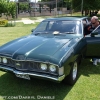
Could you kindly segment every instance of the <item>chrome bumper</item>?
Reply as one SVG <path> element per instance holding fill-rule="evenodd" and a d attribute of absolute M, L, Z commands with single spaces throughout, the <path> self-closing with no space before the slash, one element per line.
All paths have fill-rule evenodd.
<path fill-rule="evenodd" d="M 32 73 L 32 72 L 29 73 L 16 70 L 12 68 L 6 67 L 4 65 L 4 67 L 0 65 L 0 70 L 7 71 L 9 71 L 15 74 L 22 75 L 29 75 L 30 76 L 42 78 L 55 81 L 59 82 L 63 80 L 65 77 L 65 75 L 63 75 L 59 77 L 53 77 L 45 75 Z"/>

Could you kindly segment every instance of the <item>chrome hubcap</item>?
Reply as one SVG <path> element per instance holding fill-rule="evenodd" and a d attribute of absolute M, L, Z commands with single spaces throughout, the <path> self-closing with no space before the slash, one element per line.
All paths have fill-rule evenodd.
<path fill-rule="evenodd" d="M 73 80 L 75 80 L 77 76 L 77 62 L 75 62 L 73 68 Z"/>

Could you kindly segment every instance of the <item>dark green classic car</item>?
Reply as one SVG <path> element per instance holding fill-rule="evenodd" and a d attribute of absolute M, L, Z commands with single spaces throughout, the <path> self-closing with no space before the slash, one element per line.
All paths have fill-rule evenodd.
<path fill-rule="evenodd" d="M 28 36 L 22 37 L 12 41 L 0 47 L 0 70 L 4 71 L 11 72 L 17 76 L 18 77 L 31 80 L 29 79 L 32 77 L 46 79 L 58 82 L 64 81 L 66 83 L 70 83 L 68 84 L 73 85 L 75 83 L 77 79 L 78 67 L 83 57 L 99 57 L 100 43 L 100 36 L 99 27 L 93 32 L 85 37 L 84 36 L 84 29 L 85 25 L 89 23 L 88 18 L 86 17 L 78 18 L 80 17 L 64 17 L 60 18 L 49 18 L 43 21 L 38 25 L 36 29 L 32 30 L 32 34 Z"/>

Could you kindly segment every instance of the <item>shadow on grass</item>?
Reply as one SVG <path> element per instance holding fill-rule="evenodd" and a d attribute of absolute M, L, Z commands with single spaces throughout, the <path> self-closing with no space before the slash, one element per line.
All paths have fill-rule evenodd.
<path fill-rule="evenodd" d="M 9 100 L 6 98 L 9 97 L 14 96 L 16 97 L 17 95 L 18 99 L 17 100 L 20 98 L 22 100 L 26 100 L 24 99 L 22 99 L 21 95 L 22 96 L 28 96 L 32 97 L 32 100 L 39 100 L 37 99 L 43 100 L 50 100 L 50 97 L 53 100 L 63 100 L 67 94 L 68 94 L 72 87 L 64 84 L 62 83 L 57 83 L 49 81 L 38 79 L 32 78 L 32 80 L 30 81 L 22 79 L 16 77 L 12 74 L 8 73 L 3 74 L 0 78 L 0 95 L 1 97 L 6 96 L 7 96 L 7 97 L 3 99 L 5 100 Z M 46 96 L 46 97 L 50 96 L 49 99 L 47 98 L 48 99 L 44 99 L 41 97 Z M 15 100 L 17 99 L 13 99 L 11 100 Z M 27 100 L 29 99 L 25 99 Z M 30 98 L 29 100 L 31 100 Z"/>
<path fill-rule="evenodd" d="M 92 61 L 89 59 L 83 59 L 83 60 L 79 68 L 79 78 L 81 74 L 82 75 L 83 75 L 87 77 L 90 77 L 90 74 L 100 74 L 100 64 L 99 62 L 97 66 L 93 65 Z"/>
<path fill-rule="evenodd" d="M 8 73 L 4 73 L 6 74 L 2 74 L 0 78 L 0 95 L 1 97 L 5 96 L 9 97 L 14 96 L 19 98 L 17 99 L 9 99 L 10 100 L 15 100 L 22 99 L 20 100 L 25 100 L 25 98 L 22 97 L 29 96 L 32 98 L 30 99 L 29 100 L 36 100 L 40 99 L 45 100 L 50 100 L 50 97 L 53 100 L 63 100 L 66 96 L 71 90 L 74 87 L 61 83 L 56 83 L 49 81 L 43 80 L 32 78 L 32 80 L 30 81 L 22 79 L 15 77 L 16 76 Z M 100 74 L 100 71 L 97 70 L 100 70 L 100 65 L 98 66 L 94 66 L 90 63 L 90 59 L 85 59 L 87 60 L 83 60 L 82 63 L 79 68 L 79 78 L 82 74 L 83 75 L 87 77 L 89 77 L 90 74 Z M 41 97 L 46 96 L 46 97 L 50 96 L 49 99 L 44 99 Z M 4 100 L 9 100 L 6 98 L 4 98 Z M 27 100 L 29 99 L 26 99 Z"/>

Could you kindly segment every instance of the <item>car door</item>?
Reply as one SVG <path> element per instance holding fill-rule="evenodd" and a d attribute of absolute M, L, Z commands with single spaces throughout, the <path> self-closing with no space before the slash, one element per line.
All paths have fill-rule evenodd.
<path fill-rule="evenodd" d="M 86 57 L 95 57 L 100 58 L 100 24 L 92 33 L 86 36 L 85 37 L 87 44 Z"/>

